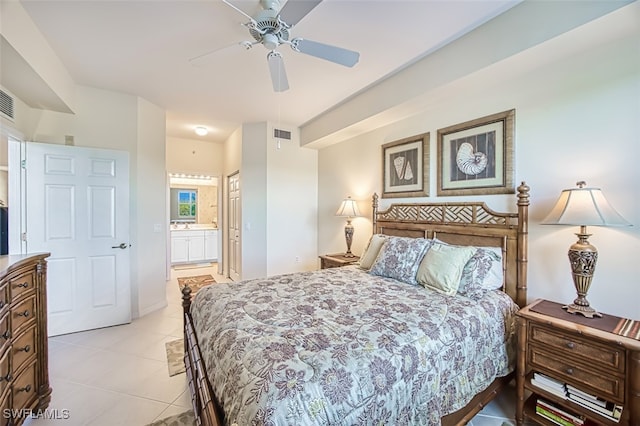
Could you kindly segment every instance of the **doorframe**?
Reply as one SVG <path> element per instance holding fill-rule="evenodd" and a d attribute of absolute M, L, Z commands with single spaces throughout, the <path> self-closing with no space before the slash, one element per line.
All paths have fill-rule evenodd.
<path fill-rule="evenodd" d="M 26 230 L 26 171 L 24 166 L 26 159 L 26 141 L 10 134 L 8 137 L 8 205 L 11 209 L 8 219 L 8 234 L 9 254 L 27 254 L 27 244 L 24 237 Z"/>

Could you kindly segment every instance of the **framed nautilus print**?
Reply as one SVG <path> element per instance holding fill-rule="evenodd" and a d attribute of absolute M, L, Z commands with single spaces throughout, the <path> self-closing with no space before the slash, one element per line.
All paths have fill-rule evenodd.
<path fill-rule="evenodd" d="M 382 145 L 382 157 L 383 185 L 382 198 L 419 197 L 428 196 L 429 182 L 429 132 Z"/>
<path fill-rule="evenodd" d="M 477 195 L 515 193 L 514 180 L 514 153 L 515 109 L 502 112 L 438 130 L 437 153 L 438 151 L 437 196 Z"/>

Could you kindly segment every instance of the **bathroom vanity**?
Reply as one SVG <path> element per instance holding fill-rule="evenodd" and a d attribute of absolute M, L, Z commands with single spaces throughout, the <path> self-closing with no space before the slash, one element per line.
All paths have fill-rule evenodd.
<path fill-rule="evenodd" d="M 171 264 L 192 263 L 214 261 L 218 261 L 218 242 L 219 230 L 212 225 L 194 224 L 185 225 L 181 224 L 171 226 Z"/>

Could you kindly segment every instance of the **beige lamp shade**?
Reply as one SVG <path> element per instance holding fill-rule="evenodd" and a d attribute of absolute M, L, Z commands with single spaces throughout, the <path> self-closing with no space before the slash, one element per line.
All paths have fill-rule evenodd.
<path fill-rule="evenodd" d="M 336 216 L 349 217 L 354 217 L 361 216 L 356 202 L 349 197 L 347 198 L 343 200 L 339 208 L 336 213 Z"/>
<path fill-rule="evenodd" d="M 567 189 L 563 190 L 553 209 L 542 222 L 542 224 L 572 225 L 579 226 L 631 226 L 609 203 L 602 192 L 600 188 L 595 188 L 583 187 L 587 183 L 580 181 L 577 188 Z"/>

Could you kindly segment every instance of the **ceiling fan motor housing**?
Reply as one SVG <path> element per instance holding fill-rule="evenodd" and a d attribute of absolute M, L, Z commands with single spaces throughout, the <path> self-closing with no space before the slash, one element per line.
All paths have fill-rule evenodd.
<path fill-rule="evenodd" d="M 256 41 L 261 43 L 269 50 L 273 50 L 283 41 L 289 41 L 289 32 L 287 27 L 278 17 L 278 10 L 268 9 L 262 11 L 254 18 L 256 22 L 255 28 L 250 28 L 249 30 L 251 35 Z"/>

